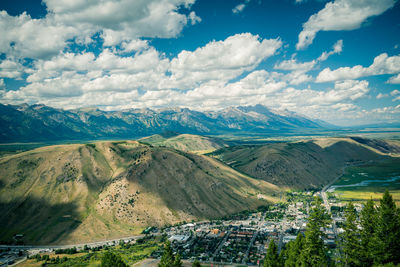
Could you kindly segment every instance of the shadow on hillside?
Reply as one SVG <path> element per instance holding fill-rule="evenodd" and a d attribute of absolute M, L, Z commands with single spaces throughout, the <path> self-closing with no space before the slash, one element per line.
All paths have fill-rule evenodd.
<path fill-rule="evenodd" d="M 131 166 L 126 174 L 126 178 L 130 181 L 138 183 L 144 191 L 160 197 L 168 208 L 176 218 L 183 220 L 187 218 L 181 218 L 177 215 L 179 212 L 200 218 L 218 218 L 247 209 L 254 209 L 258 206 L 265 203 L 253 197 L 249 198 L 246 193 L 238 194 L 242 190 L 247 191 L 254 186 L 238 176 L 232 175 L 226 175 L 223 171 L 209 162 L 196 155 L 175 150 L 162 148 L 152 151 L 151 160 L 143 164 L 136 164 Z"/>
<path fill-rule="evenodd" d="M 81 222 L 77 210 L 77 206 L 73 203 L 67 203 L 51 205 L 47 202 L 40 199 L 30 197 L 20 202 L 4 203 L 0 202 L 0 231 L 0 243 L 5 244 L 17 244 L 13 237 L 17 234 L 22 234 L 23 238 L 17 243 L 26 245 L 37 244 L 50 244 L 66 238 Z"/>

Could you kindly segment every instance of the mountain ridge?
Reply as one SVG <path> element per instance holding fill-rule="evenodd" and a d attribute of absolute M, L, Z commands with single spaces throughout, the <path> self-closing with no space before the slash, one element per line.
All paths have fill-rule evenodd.
<path fill-rule="evenodd" d="M 235 134 L 247 132 L 264 134 L 279 133 L 289 133 L 302 130 L 311 131 L 326 129 L 329 125 L 320 121 L 310 119 L 293 112 L 275 112 L 262 105 L 230 107 L 217 111 L 208 111 L 202 112 L 185 108 L 165 108 L 156 110 L 148 109 L 131 109 L 116 111 L 104 111 L 94 107 L 66 110 L 54 108 L 41 104 L 30 105 L 26 104 L 16 105 L 8 105 L 0 104 L 0 143 L 15 142 L 75 140 L 94 140 L 111 138 L 118 139 L 129 139 L 147 136 L 166 131 L 174 131 L 186 134 L 214 135 L 219 134 Z"/>

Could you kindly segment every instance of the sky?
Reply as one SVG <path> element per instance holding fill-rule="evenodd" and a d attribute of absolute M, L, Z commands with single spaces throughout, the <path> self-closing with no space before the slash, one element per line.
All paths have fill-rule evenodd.
<path fill-rule="evenodd" d="M 186 107 L 196 110 L 219 110 L 227 107 L 261 104 L 277 111 L 289 110 L 316 119 L 343 126 L 367 124 L 400 122 L 400 2 L 395 0 L 190 0 L 0 0 L 0 104 L 41 104 L 66 109 L 85 107 L 97 107 L 104 110 L 120 110 L 134 108 Z"/>

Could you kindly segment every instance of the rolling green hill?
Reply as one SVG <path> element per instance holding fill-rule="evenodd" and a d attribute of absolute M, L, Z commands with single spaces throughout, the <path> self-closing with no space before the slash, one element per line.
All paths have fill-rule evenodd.
<path fill-rule="evenodd" d="M 342 173 L 345 166 L 357 163 L 378 160 L 388 157 L 387 153 L 397 153 L 400 147 L 397 142 L 375 141 L 364 139 L 360 142 L 350 138 L 326 138 L 309 141 L 274 143 L 264 145 L 242 146 L 238 146 L 223 148 L 210 154 L 221 160 L 231 167 L 256 178 L 261 179 L 280 186 L 300 189 L 321 188 Z M 368 145 L 373 143 L 373 147 Z"/>
<path fill-rule="evenodd" d="M 0 163 L 0 242 L 11 242 L 14 234 L 23 234 L 25 244 L 71 243 L 101 240 L 136 234 L 148 226 L 159 226 L 186 221 L 216 218 L 247 209 L 251 209 L 277 199 L 280 189 L 267 182 L 251 178 L 236 171 L 215 159 L 163 147 L 154 147 L 134 141 L 123 141 L 119 142 L 101 142 L 90 144 L 61 145 L 45 147 L 1 158 Z"/>

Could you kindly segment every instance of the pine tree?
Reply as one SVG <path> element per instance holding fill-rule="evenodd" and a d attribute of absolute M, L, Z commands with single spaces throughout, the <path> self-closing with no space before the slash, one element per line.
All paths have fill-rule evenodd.
<path fill-rule="evenodd" d="M 304 246 L 304 235 L 301 233 L 299 233 L 295 241 L 290 241 L 288 244 L 287 252 L 286 253 L 286 259 L 284 265 L 286 267 L 293 267 L 298 266 L 300 262 L 299 260 L 301 252 Z"/>
<path fill-rule="evenodd" d="M 377 223 L 376 234 L 376 252 L 375 263 L 383 264 L 387 263 L 391 263 L 400 264 L 400 225 L 399 212 L 396 207 L 392 197 L 386 189 L 383 197 L 380 201 L 380 205 L 378 209 Z"/>
<path fill-rule="evenodd" d="M 324 235 L 320 228 L 326 227 L 330 219 L 330 217 L 322 205 L 320 197 L 315 199 L 313 209 L 311 210 L 306 229 L 305 236 L 305 240 L 304 247 L 301 253 L 300 258 L 300 266 L 328 266 L 328 259 L 326 255 L 326 249 L 322 238 Z"/>
<path fill-rule="evenodd" d="M 171 244 L 168 240 L 165 244 L 163 254 L 161 258 L 160 262 L 158 265 L 158 267 L 169 267 L 173 266 L 174 262 L 174 258 L 171 246 Z"/>
<path fill-rule="evenodd" d="M 177 253 L 177 255 L 175 257 L 173 266 L 176 267 L 182 267 L 182 263 L 183 264 L 181 260 L 181 257 L 179 253 Z"/>
<path fill-rule="evenodd" d="M 367 201 L 365 205 L 360 214 L 360 224 L 361 228 L 360 232 L 361 242 L 360 253 L 361 265 L 366 266 L 372 266 L 374 259 L 374 253 L 376 241 L 374 239 L 376 231 L 377 212 L 374 206 L 374 203 L 371 197 L 371 199 Z"/>
<path fill-rule="evenodd" d="M 101 260 L 101 267 L 128 267 L 128 265 L 122 260 L 120 256 L 115 255 L 115 254 L 110 252 L 106 252 L 103 256 Z"/>
<path fill-rule="evenodd" d="M 265 257 L 263 266 L 266 267 L 276 267 L 280 266 L 279 262 L 278 249 L 274 241 L 272 240 L 271 240 L 268 247 L 266 256 Z"/>
<path fill-rule="evenodd" d="M 343 261 L 346 266 L 359 266 L 361 263 L 360 258 L 360 251 L 361 247 L 360 242 L 360 237 L 356 223 L 357 215 L 353 204 L 350 202 L 345 209 L 345 213 L 346 221 L 343 228 L 344 232 L 342 236 Z"/>

